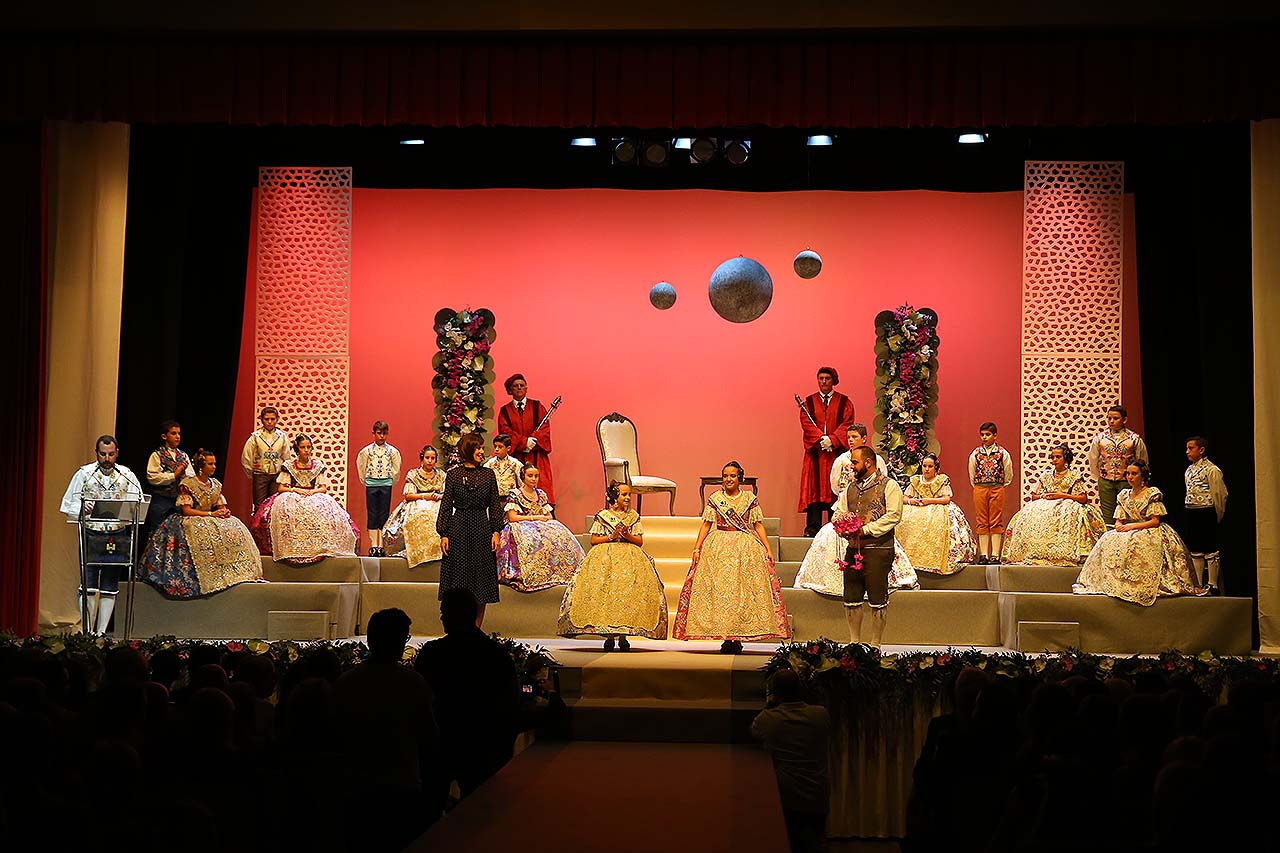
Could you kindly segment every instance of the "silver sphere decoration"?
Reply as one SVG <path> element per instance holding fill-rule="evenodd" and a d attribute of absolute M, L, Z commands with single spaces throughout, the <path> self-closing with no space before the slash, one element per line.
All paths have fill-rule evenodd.
<path fill-rule="evenodd" d="M 653 285 L 649 293 L 649 300 L 654 307 L 660 310 L 666 310 L 672 307 L 675 303 L 677 299 L 677 294 L 675 289 L 669 282 L 661 281 Z"/>
<path fill-rule="evenodd" d="M 822 260 L 820 254 L 807 249 L 797 254 L 793 262 L 793 268 L 797 276 L 806 280 L 815 278 L 822 270 Z"/>
<path fill-rule="evenodd" d="M 735 323 L 748 323 L 762 316 L 771 304 L 773 293 L 773 283 L 768 271 L 758 262 L 749 258 L 740 257 L 727 260 L 718 266 L 711 276 L 709 284 L 709 296 L 712 307 L 722 318 Z"/>

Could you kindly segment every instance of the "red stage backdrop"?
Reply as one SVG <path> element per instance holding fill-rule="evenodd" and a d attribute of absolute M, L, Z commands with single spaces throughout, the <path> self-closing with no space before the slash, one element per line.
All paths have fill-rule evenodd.
<path fill-rule="evenodd" d="M 432 320 L 439 308 L 488 307 L 496 314 L 496 404 L 507 401 L 500 382 L 513 371 L 525 373 L 534 399 L 565 398 L 553 421 L 558 516 L 575 531 L 603 504 L 603 472 L 594 430 L 599 417 L 616 410 L 636 422 L 642 471 L 678 482 L 677 514 L 699 514 L 698 476 L 718 474 L 723 462 L 737 458 L 759 481 L 765 515 L 781 517 L 783 535 L 800 535 L 804 519 L 797 511 L 801 451 L 799 415 L 791 395 L 813 392 L 817 366 L 835 365 L 863 423 L 874 422 L 874 316 L 904 303 L 936 309 L 940 319 L 938 437 L 943 471 L 951 475 L 966 513 L 971 509 L 965 466 L 981 421 L 994 420 L 1018 467 L 1019 365 L 1023 221 L 1023 193 L 959 194 L 918 191 L 881 193 L 568 190 L 357 190 L 353 192 L 349 508 L 363 530 L 365 497 L 354 472 L 355 453 L 370 440 L 373 421 L 385 419 L 408 467 L 432 436 L 431 360 L 436 351 Z M 773 305 L 758 321 L 742 325 L 725 322 L 709 307 L 707 279 L 720 262 L 741 254 L 762 262 L 774 279 Z M 250 507 L 248 481 L 234 467 L 240 443 L 253 427 L 254 270 L 249 270 L 227 497 L 242 518 Z M 1132 239 L 1125 242 L 1125 352 L 1136 352 L 1136 297 Z M 814 280 L 800 280 L 790 269 L 793 256 L 808 247 L 823 255 L 824 271 Z M 1132 427 L 1141 428 L 1137 358 L 1124 359 Z M 647 291 L 661 279 L 676 286 L 679 301 L 667 312 L 650 307 Z M 645 514 L 666 513 L 666 496 L 655 496 L 644 506 Z"/>

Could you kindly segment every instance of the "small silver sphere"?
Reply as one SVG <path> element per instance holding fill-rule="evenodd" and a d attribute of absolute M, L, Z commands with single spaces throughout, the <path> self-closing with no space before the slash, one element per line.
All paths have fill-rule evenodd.
<path fill-rule="evenodd" d="M 822 260 L 820 254 L 807 249 L 797 254 L 793 262 L 793 268 L 797 276 L 805 280 L 815 278 L 822 270 Z"/>
<path fill-rule="evenodd" d="M 676 303 L 677 295 L 675 288 L 668 282 L 662 281 L 654 284 L 649 293 L 649 300 L 654 307 L 660 310 L 666 310 L 672 307 Z"/>

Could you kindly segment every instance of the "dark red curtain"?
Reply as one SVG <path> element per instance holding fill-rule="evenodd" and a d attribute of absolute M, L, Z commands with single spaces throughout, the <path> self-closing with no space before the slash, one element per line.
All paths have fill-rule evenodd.
<path fill-rule="evenodd" d="M 1280 38 L 1274 28 L 1245 31 L 1120 34 L 1003 33 L 836 36 L 424 38 L 400 41 L 370 37 L 313 38 L 152 36 L 8 37 L 0 53 L 0 118 L 47 118 L 162 123 L 210 122 L 235 124 L 604 127 L 662 128 L 739 126 L 860 127 L 1076 126 L 1224 121 L 1280 116 Z"/>
<path fill-rule="evenodd" d="M 48 335 L 45 236 L 44 140 L 39 122 L 0 123 L 0 159 L 9 171 L 0 208 L 0 256 L 6 260 L 6 330 L 0 337 L 0 394 L 5 409 L 0 418 L 0 470 L 7 472 L 0 482 L 0 630 L 26 634 L 36 631 L 39 604 L 43 458 L 42 435 Z"/>

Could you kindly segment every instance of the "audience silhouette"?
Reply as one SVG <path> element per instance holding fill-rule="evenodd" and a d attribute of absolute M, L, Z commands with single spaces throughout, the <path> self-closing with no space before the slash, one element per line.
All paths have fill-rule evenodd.
<path fill-rule="evenodd" d="M 440 816 L 453 782 L 466 797 L 510 760 L 516 733 L 530 724 L 529 706 L 542 704 L 553 720 L 564 710 L 549 681 L 538 704 L 522 693 L 509 652 L 474 626 L 476 603 L 467 590 L 455 589 L 440 601 L 446 637 L 425 644 L 408 666 L 409 617 L 394 608 L 369 617 L 369 658 L 346 672 L 333 647 L 306 648 L 280 673 L 269 656 L 212 645 L 160 650 L 149 657 L 122 645 L 102 657 L 70 650 L 55 655 L 41 648 L 0 647 L 0 754 L 9 773 L 0 773 L 0 849 L 26 849 L 32 838 L 59 849 L 376 851 L 400 849 Z M 980 669 L 965 669 L 944 704 L 952 710 L 933 719 L 915 765 L 904 851 L 962 851 L 1280 850 L 1270 808 L 1280 794 L 1280 686 L 1266 681 L 1238 681 L 1222 696 L 1177 673 L 1121 678 L 1070 677 L 1057 682 L 989 675 Z M 820 819 L 822 708 L 804 704 L 794 677 L 780 674 L 771 685 L 775 706 L 761 716 L 755 731 L 774 753 L 781 794 L 799 849 L 812 849 Z"/>
<path fill-rule="evenodd" d="M 509 653 L 474 624 L 478 609 L 473 593 L 463 587 L 444 591 L 440 603 L 441 620 L 446 636 L 423 644 L 416 657 L 415 668 L 425 678 L 434 696 L 434 710 L 441 737 L 440 762 L 436 778 L 437 796 L 444 797 L 454 781 L 464 798 L 511 760 L 520 711 L 520 691 L 516 670 Z"/>

